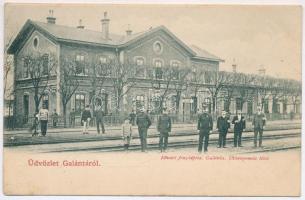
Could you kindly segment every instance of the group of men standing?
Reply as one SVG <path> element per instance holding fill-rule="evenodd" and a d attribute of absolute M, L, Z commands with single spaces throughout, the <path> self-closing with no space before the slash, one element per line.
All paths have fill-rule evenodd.
<path fill-rule="evenodd" d="M 226 111 L 222 111 L 222 115 L 217 118 L 217 124 L 216 129 L 219 135 L 218 142 L 218 148 L 226 148 L 226 142 L 227 134 L 231 124 L 235 125 L 234 126 L 234 147 L 242 147 L 242 134 L 245 130 L 246 126 L 246 121 L 242 113 L 239 109 L 231 122 L 229 118 Z M 209 136 L 212 132 L 213 128 L 213 120 L 206 107 L 204 107 L 203 112 L 198 118 L 198 123 L 197 128 L 199 132 L 199 139 L 198 152 L 202 152 L 203 141 L 204 139 L 204 152 L 208 151 Z M 257 147 L 257 139 L 259 139 L 259 146 L 262 147 L 262 140 L 263 130 L 266 123 L 266 118 L 260 107 L 257 108 L 257 113 L 253 116 L 253 120 L 252 124 L 254 127 L 254 146 Z"/>

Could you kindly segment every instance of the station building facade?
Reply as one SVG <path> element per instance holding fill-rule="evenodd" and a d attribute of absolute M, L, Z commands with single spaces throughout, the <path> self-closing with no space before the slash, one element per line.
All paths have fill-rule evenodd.
<path fill-rule="evenodd" d="M 133 63 L 135 67 L 137 83 L 128 92 L 124 97 L 121 111 L 126 113 L 143 106 L 150 112 L 154 112 L 158 91 L 152 86 L 151 79 L 157 78 L 162 79 L 162 68 L 169 67 L 180 69 L 188 68 L 193 74 L 202 71 L 219 71 L 219 63 L 224 60 L 194 45 L 187 45 L 164 26 L 153 28 L 137 33 L 127 30 L 125 34 L 119 35 L 110 33 L 110 20 L 105 12 L 104 17 L 101 21 L 101 31 L 87 30 L 81 23 L 76 27 L 57 25 L 55 17 L 49 16 L 46 23 L 28 20 L 22 28 L 8 49 L 8 53 L 14 55 L 14 61 L 15 113 L 26 119 L 35 112 L 35 104 L 33 96 L 33 87 L 25 57 L 38 52 L 45 58 L 45 63 L 41 66 L 47 75 L 49 72 L 48 86 L 40 102 L 46 103 L 51 112 L 55 109 L 60 116 L 63 110 L 59 90 L 61 62 L 61 58 L 66 57 L 72 58 L 79 63 L 105 63 L 116 57 L 123 63 Z M 202 104 L 207 104 L 211 111 L 211 96 L 208 89 L 200 89 L 195 96 L 192 87 L 186 87 L 178 104 L 174 90 L 169 92 L 164 103 L 171 113 L 182 114 L 186 116 L 196 113 Z M 90 85 L 90 77 L 88 73 L 88 66 L 82 65 L 76 72 L 81 84 L 75 92 L 67 106 L 68 114 L 73 108 L 79 115 L 85 106 L 92 103 L 92 99 L 95 95 Z M 104 109 L 108 114 L 115 111 L 115 95 L 110 81 L 103 85 L 101 90 L 97 91 L 102 98 Z M 258 101 L 257 97 L 254 97 L 252 102 L 246 104 L 243 108 L 243 112 L 254 112 Z M 218 110 L 224 109 L 224 100 L 219 98 L 217 105 Z M 238 99 L 234 99 L 230 106 L 230 110 L 235 111 Z M 51 69 L 49 63 L 51 58 L 56 60 L 56 66 Z M 283 113 L 283 105 L 279 108 Z M 272 112 L 269 105 L 268 111 Z"/>

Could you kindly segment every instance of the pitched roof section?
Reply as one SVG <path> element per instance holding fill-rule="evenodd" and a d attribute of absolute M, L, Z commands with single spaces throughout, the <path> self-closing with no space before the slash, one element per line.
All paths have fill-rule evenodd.
<path fill-rule="evenodd" d="M 190 45 L 190 47 L 192 50 L 196 52 L 196 54 L 195 58 L 204 59 L 204 58 L 213 60 L 218 61 L 225 61 L 220 58 L 210 53 L 205 50 L 204 50 L 199 47 L 195 45 Z"/>
<path fill-rule="evenodd" d="M 81 29 L 74 27 L 46 23 L 28 20 L 19 33 L 7 51 L 12 54 L 17 48 L 20 42 L 25 37 L 23 37 L 26 32 L 31 26 L 44 32 L 51 37 L 58 41 L 78 42 L 87 44 L 107 46 L 120 48 L 121 47 L 125 47 L 132 43 L 141 39 L 155 32 L 159 31 L 163 31 L 171 37 L 188 52 L 195 58 L 217 61 L 222 61 L 221 59 L 194 45 L 188 46 L 184 43 L 178 38 L 170 31 L 164 26 L 160 26 L 142 32 L 136 33 L 129 35 L 125 35 L 109 34 L 109 39 L 104 39 L 100 31 L 96 31 L 85 29 Z"/>

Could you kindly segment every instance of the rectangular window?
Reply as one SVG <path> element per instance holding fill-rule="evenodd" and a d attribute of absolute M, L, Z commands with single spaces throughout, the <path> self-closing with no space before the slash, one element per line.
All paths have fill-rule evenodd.
<path fill-rule="evenodd" d="M 100 64 L 104 64 L 107 63 L 107 58 L 103 56 L 101 57 L 100 58 Z"/>
<path fill-rule="evenodd" d="M 46 105 L 46 108 L 49 109 L 49 96 L 48 95 L 44 95 L 43 98 L 43 105 Z"/>
<path fill-rule="evenodd" d="M 23 58 L 23 78 L 28 78 L 29 76 L 29 61 L 26 57 L 24 60 Z"/>
<path fill-rule="evenodd" d="M 111 68 L 109 64 L 105 63 L 104 64 L 100 64 L 98 68 L 98 75 L 103 76 L 110 76 L 111 74 Z"/>
<path fill-rule="evenodd" d="M 228 112 L 230 111 L 230 101 L 227 96 L 226 98 L 225 96 L 224 101 L 224 110 Z"/>
<path fill-rule="evenodd" d="M 193 113 L 197 113 L 197 106 L 198 100 L 196 96 L 192 96 L 191 99 L 192 99 L 191 104 L 191 112 Z"/>
<path fill-rule="evenodd" d="M 269 113 L 269 101 L 267 100 L 262 100 L 263 104 L 263 109 L 264 113 Z"/>
<path fill-rule="evenodd" d="M 43 61 L 42 66 L 43 64 L 42 68 L 43 66 L 42 70 L 42 74 L 44 75 L 48 75 L 49 71 L 49 66 L 48 68 L 49 64 L 49 55 L 48 54 L 44 54 L 42 57 Z"/>
<path fill-rule="evenodd" d="M 143 95 L 140 95 L 136 96 L 136 109 L 138 110 L 144 107 L 144 102 L 145 104 L 144 100 L 144 96 Z"/>
<path fill-rule="evenodd" d="M 83 94 L 75 94 L 75 112 L 79 114 L 85 109 L 85 95 Z"/>
<path fill-rule="evenodd" d="M 137 66 L 143 66 L 144 64 L 144 59 L 142 58 L 137 58 L 136 63 Z"/>
<path fill-rule="evenodd" d="M 135 70 L 137 71 L 135 73 L 136 77 L 143 78 L 145 77 L 145 68 L 142 66 L 136 66 Z"/>
<path fill-rule="evenodd" d="M 162 62 L 160 60 L 156 60 L 158 61 L 155 61 L 155 78 L 158 79 L 162 79 L 163 77 Z"/>
<path fill-rule="evenodd" d="M 29 114 L 29 95 L 24 95 L 23 98 L 23 123 L 27 123 L 28 122 Z"/>
<path fill-rule="evenodd" d="M 174 68 L 173 70 L 172 68 L 172 79 L 174 80 L 178 80 L 180 76 L 179 69 L 178 68 Z"/>
<path fill-rule="evenodd" d="M 84 56 L 82 55 L 77 55 L 76 58 L 76 74 L 79 75 L 85 75 L 85 69 Z"/>
<path fill-rule="evenodd" d="M 158 79 L 162 79 L 163 77 L 163 73 L 162 68 L 157 67 L 156 69 L 155 67 L 155 78 Z"/>
<path fill-rule="evenodd" d="M 250 115 L 254 114 L 253 113 L 253 101 L 248 101 L 247 106 L 247 113 Z"/>
<path fill-rule="evenodd" d="M 240 98 L 236 98 L 236 110 L 242 110 L 242 99 Z"/>

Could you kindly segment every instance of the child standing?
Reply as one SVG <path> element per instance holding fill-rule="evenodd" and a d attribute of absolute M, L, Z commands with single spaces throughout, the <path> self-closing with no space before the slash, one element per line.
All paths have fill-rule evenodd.
<path fill-rule="evenodd" d="M 38 117 L 38 113 L 36 113 L 35 112 L 34 117 L 33 123 L 30 129 L 30 132 L 32 132 L 32 137 L 35 136 L 39 135 L 38 134 L 37 129 L 39 121 Z"/>
<path fill-rule="evenodd" d="M 83 124 L 83 134 L 89 134 L 88 130 L 90 119 L 91 121 L 91 114 L 89 105 L 86 105 L 85 109 L 82 113 L 81 120 Z"/>
<path fill-rule="evenodd" d="M 122 136 L 124 143 L 124 148 L 127 152 L 130 144 L 130 143 L 132 135 L 132 126 L 131 119 L 130 121 L 127 117 L 124 122 L 122 126 Z"/>

